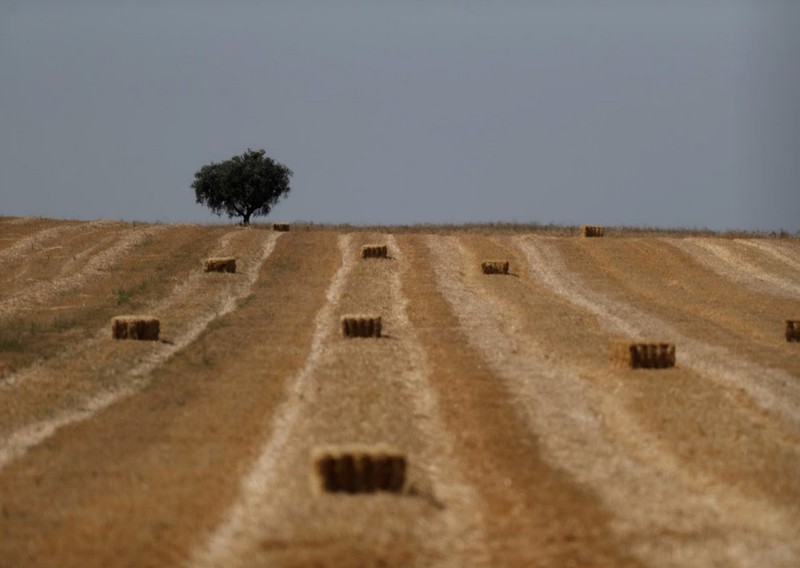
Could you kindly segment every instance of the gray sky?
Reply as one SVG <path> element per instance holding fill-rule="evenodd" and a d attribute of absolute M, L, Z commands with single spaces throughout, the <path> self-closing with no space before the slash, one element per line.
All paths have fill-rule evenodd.
<path fill-rule="evenodd" d="M 0 214 L 174 221 L 219 221 L 193 200 L 192 176 L 201 165 L 260 147 L 295 171 L 291 193 L 270 218 L 324 222 L 382 223 L 508 221 L 800 230 L 800 2 L 789 0 L 615 0 L 364 2 L 59 1 L 0 0 Z"/>

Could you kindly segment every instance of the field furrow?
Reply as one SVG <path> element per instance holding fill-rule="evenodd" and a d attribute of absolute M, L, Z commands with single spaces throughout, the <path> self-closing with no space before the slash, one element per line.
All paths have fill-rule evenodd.
<path fill-rule="evenodd" d="M 16 291 L 4 296 L 0 301 L 0 321 L 10 319 L 19 314 L 52 302 L 56 297 L 89 285 L 94 281 L 109 275 L 129 252 L 134 247 L 166 230 L 167 226 L 149 226 L 115 231 L 114 242 L 106 247 L 99 247 L 91 252 L 77 270 L 67 266 L 61 270 L 63 274 L 53 278 L 38 279 L 26 283 Z M 94 238 L 86 244 L 94 249 Z"/>
<path fill-rule="evenodd" d="M 241 242 L 238 252 L 246 269 L 236 275 L 200 274 L 198 268 L 168 296 L 151 307 L 153 313 L 164 320 L 162 336 L 166 341 L 151 342 L 115 341 L 110 339 L 108 328 L 99 330 L 94 337 L 83 342 L 81 347 L 59 358 L 7 379 L 0 386 L 4 395 L 0 402 L 0 467 L 21 456 L 31 447 L 42 442 L 63 426 L 86 419 L 115 402 L 145 387 L 152 370 L 195 340 L 210 322 L 234 309 L 238 301 L 248 295 L 261 265 L 274 247 L 275 234 L 250 232 L 238 235 Z"/>
<path fill-rule="evenodd" d="M 391 273 L 390 321 L 394 324 L 397 338 L 404 343 L 407 371 L 402 375 L 406 382 L 414 419 L 421 436 L 421 443 L 414 445 L 413 459 L 420 460 L 411 466 L 423 471 L 430 483 L 429 488 L 420 482 L 414 490 L 423 496 L 427 493 L 441 508 L 439 516 L 435 523 L 421 527 L 425 548 L 432 553 L 417 564 L 429 564 L 429 559 L 436 558 L 439 565 L 465 566 L 491 563 L 486 520 L 484 513 L 486 508 L 472 483 L 468 480 L 463 462 L 455 458 L 458 450 L 455 432 L 448 428 L 442 417 L 440 391 L 434 387 L 434 373 L 430 364 L 431 355 L 421 342 L 420 331 L 411 317 L 411 302 L 406 287 L 411 287 L 411 281 L 424 274 L 413 260 L 414 252 L 410 245 L 401 248 L 395 236 L 389 236 L 387 240 L 391 258 L 401 265 Z"/>
<path fill-rule="evenodd" d="M 746 286 L 756 291 L 800 301 L 800 281 L 795 273 L 794 279 L 785 275 L 779 261 L 769 256 L 735 241 L 719 239 L 690 238 L 692 239 L 668 239 L 667 242 L 687 252 L 716 272 L 732 281 Z"/>
<path fill-rule="evenodd" d="M 26 566 L 155 566 L 184 564 L 192 547 L 204 541 L 238 494 L 239 480 L 257 454 L 258 446 L 283 393 L 285 380 L 297 372 L 308 355 L 315 314 L 325 299 L 325 288 L 336 267 L 330 238 L 317 233 L 280 238 L 256 238 L 261 245 L 275 243 L 275 248 L 264 265 L 242 262 L 247 279 L 254 269 L 258 277 L 249 296 L 239 301 L 238 308 L 212 322 L 195 341 L 153 371 L 146 387 L 85 421 L 66 427 L 0 472 L 0 499 L 8 512 L 0 558 L 17 558 Z M 236 236 L 230 247 L 241 258 L 241 244 Z M 247 231 L 248 239 L 265 233 Z M 222 275 L 204 275 L 213 278 L 235 278 Z M 13 488 L 21 486 L 27 489 L 21 493 Z"/>
<path fill-rule="evenodd" d="M 71 352 L 85 348 L 87 343 L 108 337 L 108 320 L 115 315 L 148 310 L 162 299 L 171 295 L 174 287 L 197 269 L 202 255 L 215 246 L 215 242 L 228 228 L 211 229 L 194 225 L 170 226 L 156 238 L 148 238 L 128 252 L 114 269 L 103 273 L 102 277 L 87 279 L 82 286 L 59 293 L 47 303 L 33 306 L 0 321 L 0 386 L 16 382 L 32 370 L 27 368 L 32 364 L 39 365 L 55 357 L 64 356 L 69 357 Z M 113 239 L 113 232 L 101 240 Z"/>
<path fill-rule="evenodd" d="M 3 266 L 0 282 L 2 289 L 0 301 L 25 291 L 28 287 L 68 275 L 70 269 L 79 269 L 83 262 L 83 258 L 99 247 L 107 246 L 119 237 L 121 224 L 104 221 L 74 223 L 57 223 L 49 222 L 30 235 L 5 237 L 11 239 L 14 245 L 0 251 L 0 260 Z M 1 229 L 0 234 L 9 236 L 9 231 Z"/>
<path fill-rule="evenodd" d="M 9 217 L 8 217 L 2 216 L 0 219 L 0 225 L 24 225 L 29 223 L 33 223 L 39 221 L 45 220 L 45 218 L 36 216 Z"/>
<path fill-rule="evenodd" d="M 548 326 L 548 337 L 541 337 L 554 370 L 572 358 L 574 370 L 583 378 L 584 393 L 591 394 L 608 439 L 616 441 L 619 460 L 634 459 L 652 471 L 624 484 L 629 488 L 651 482 L 645 493 L 652 496 L 644 504 L 650 522 L 666 530 L 683 522 L 692 527 L 687 534 L 710 534 L 693 561 L 702 566 L 736 548 L 726 561 L 742 565 L 765 563 L 790 566 L 799 553 L 791 543 L 799 528 L 796 517 L 798 442 L 786 422 L 790 405 L 753 383 L 746 371 L 754 365 L 735 359 L 734 364 L 751 366 L 744 369 L 728 365 L 739 374 L 710 381 L 720 370 L 714 366 L 729 364 L 724 359 L 707 357 L 717 354 L 718 348 L 690 342 L 653 317 L 628 304 L 612 300 L 592 289 L 603 277 L 602 267 L 581 260 L 569 266 L 580 266 L 586 276 L 567 269 L 557 250 L 583 246 L 568 241 L 528 238 L 516 242 L 527 259 L 534 285 L 543 286 L 579 310 L 564 321 L 582 330 L 583 339 L 572 342 L 573 349 L 561 355 L 552 356 L 571 342 L 556 333 L 558 327 Z M 679 367 L 668 371 L 633 371 L 612 367 L 607 358 L 609 339 L 654 337 L 678 341 Z M 729 386 L 732 380 L 739 380 L 783 414 L 779 420 L 769 419 L 742 401 L 742 392 Z M 677 535 L 660 543 L 666 548 L 640 552 L 651 563 L 658 563 L 680 551 L 684 554 L 693 548 Z M 636 500 L 617 495 L 628 502 L 626 514 L 635 514 Z M 609 488 L 595 482 L 598 490 L 607 492 Z M 592 442 L 592 451 L 601 444 Z"/>
<path fill-rule="evenodd" d="M 73 290 L 59 294 L 51 303 L 27 309 L 23 312 L 0 322 L 0 344 L 6 348 L 0 355 L 0 389 L 22 382 L 39 372 L 42 365 L 61 366 L 61 359 L 75 360 L 77 354 L 91 350 L 95 345 L 106 340 L 109 334 L 109 321 L 112 316 L 130 312 L 146 313 L 166 298 L 180 296 L 176 288 L 189 280 L 189 276 L 197 272 L 201 255 L 209 249 L 219 248 L 218 244 L 236 234 L 234 230 L 221 239 L 222 231 L 210 231 L 195 225 L 171 226 L 159 239 L 149 238 L 122 258 L 116 269 Z"/>
<path fill-rule="evenodd" d="M 281 233 L 259 226 L 145 225 L 106 221 L 59 221 L 37 218 L 0 218 L 0 500 L 0 567 L 191 566 L 195 568 L 267 566 L 515 566 L 793 567 L 800 561 L 800 343 L 787 341 L 786 320 L 800 319 L 800 248 L 797 239 L 692 237 L 610 231 L 605 238 L 574 238 L 568 229 L 521 232 L 518 227 L 443 227 L 398 229 L 394 235 L 367 228 L 298 226 Z M 326 492 L 313 458 L 320 451 L 379 452 L 388 448 L 404 456 L 408 467 L 402 492 Z M 662 340 L 677 345 L 677 365 L 668 369 L 634 369 L 612 356 L 612 344 Z M 109 318 L 124 314 L 153 315 L 161 320 L 160 341 L 118 341 L 110 338 Z M 342 316 L 380 316 L 382 337 L 344 337 Z M 202 259 L 213 256 L 236 256 L 237 273 L 204 273 Z M 364 244 L 386 244 L 390 258 L 361 258 Z M 482 261 L 509 262 L 508 274 L 483 274 Z"/>
<path fill-rule="evenodd" d="M 572 270 L 567 268 L 557 245 L 529 238 L 523 245 L 534 274 L 564 297 L 599 317 L 604 328 L 611 334 L 613 339 L 670 341 L 680 346 L 680 361 L 683 366 L 691 368 L 704 377 L 726 388 L 738 389 L 738 394 L 745 394 L 743 404 L 761 417 L 765 411 L 779 419 L 779 426 L 789 429 L 787 434 L 795 438 L 800 431 L 800 416 L 796 411 L 800 398 L 800 387 L 791 371 L 754 362 L 738 352 L 734 353 L 721 345 L 686 336 L 669 323 L 649 313 L 649 308 L 634 305 L 631 300 L 613 299 L 613 295 L 620 293 L 617 283 L 605 281 L 603 269 L 593 271 L 592 266 L 581 260 L 571 263 Z M 573 243 L 561 243 L 561 251 L 579 251 Z M 606 282 L 602 293 L 592 288 L 602 286 Z M 782 341 L 781 348 L 794 348 Z M 780 334 L 774 333 L 775 341 L 780 341 Z M 578 274 L 585 270 L 586 281 Z M 790 350 L 789 360 L 795 355 Z"/>
<path fill-rule="evenodd" d="M 736 242 L 755 249 L 766 254 L 784 266 L 778 268 L 784 272 L 787 268 L 791 269 L 788 276 L 796 281 L 800 278 L 800 248 L 795 241 L 783 240 L 778 241 L 762 239 L 739 239 Z"/>
<path fill-rule="evenodd" d="M 26 256 L 36 252 L 64 235 L 80 229 L 84 223 L 67 221 L 58 222 L 47 219 L 30 219 L 24 223 L 15 223 L 11 221 L 0 222 L 0 262 L 6 263 Z M 5 269 L 2 276 L 6 276 Z"/>
<path fill-rule="evenodd" d="M 328 303 L 318 316 L 311 354 L 302 371 L 287 384 L 287 395 L 258 461 L 242 483 L 241 497 L 205 548 L 198 551 L 195 566 L 293 565 L 426 565 L 430 564 L 460 566 L 483 554 L 481 527 L 469 488 L 463 484 L 448 457 L 450 441 L 439 425 L 436 400 L 428 387 L 425 359 L 408 321 L 400 281 L 404 258 L 392 239 L 388 240 L 394 259 L 361 260 L 358 249 L 370 235 L 340 237 L 343 263 L 329 290 Z M 312 487 L 311 460 L 313 448 L 323 446 L 343 447 L 353 444 L 369 447 L 387 446 L 407 455 L 409 467 L 408 491 L 403 495 L 384 494 L 359 495 L 321 494 Z M 339 316 L 362 313 L 382 316 L 385 337 L 345 339 L 341 336 Z"/>
<path fill-rule="evenodd" d="M 785 320 L 790 319 L 800 305 L 794 300 L 756 291 L 744 286 L 731 286 L 729 281 L 687 253 L 662 240 L 642 239 L 615 239 L 602 243 L 574 241 L 560 243 L 560 255 L 570 271 L 578 273 L 583 281 L 613 300 L 629 304 L 657 318 L 683 335 L 735 352 L 736 356 L 766 368 L 772 368 L 800 377 L 800 360 L 795 349 L 785 341 Z"/>
<path fill-rule="evenodd" d="M 325 293 L 325 303 L 314 316 L 313 332 L 308 353 L 301 367 L 285 381 L 281 403 L 273 414 L 267 440 L 260 450 L 258 458 L 239 484 L 239 496 L 206 543 L 202 543 L 194 550 L 192 565 L 198 566 L 223 564 L 233 566 L 246 562 L 250 554 L 258 553 L 258 541 L 270 534 L 260 526 L 254 528 L 253 524 L 261 519 L 261 510 L 272 497 L 278 459 L 287 449 L 288 440 L 300 416 L 307 384 L 319 364 L 324 342 L 335 333 L 335 318 L 334 311 L 342 293 L 342 288 L 354 262 L 347 254 L 348 235 L 340 235 L 337 242 L 342 260 Z M 301 481 L 308 484 L 308 464 L 307 459 L 297 474 Z M 288 549 L 288 544 L 280 545 L 280 540 L 276 539 L 276 549 Z"/>
<path fill-rule="evenodd" d="M 558 468 L 548 464 L 542 452 L 541 442 L 528 426 L 523 408 L 526 404 L 515 389 L 511 389 L 495 365 L 496 358 L 506 358 L 507 340 L 503 332 L 494 327 L 503 319 L 496 306 L 484 304 L 474 296 L 474 277 L 470 273 L 480 269 L 468 264 L 449 238 L 408 236 L 401 239 L 401 245 L 408 249 L 409 270 L 404 276 L 404 286 L 409 298 L 409 314 L 429 358 L 432 385 L 438 398 L 443 422 L 455 438 L 454 458 L 477 493 L 482 510 L 491 565 L 532 566 L 601 565 L 630 566 L 638 564 L 622 549 L 610 530 L 611 517 L 594 497 L 576 484 Z"/>

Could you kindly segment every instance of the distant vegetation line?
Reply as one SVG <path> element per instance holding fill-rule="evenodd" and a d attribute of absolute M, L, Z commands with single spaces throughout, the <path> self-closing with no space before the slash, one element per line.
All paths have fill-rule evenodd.
<path fill-rule="evenodd" d="M 291 222 L 291 229 L 297 231 L 335 231 L 445 234 L 456 233 L 499 234 L 535 233 L 552 236 L 563 236 L 578 235 L 579 225 L 527 222 L 529 223 L 506 222 L 440 223 L 392 224 L 385 225 L 341 223 L 320 223 L 308 221 Z M 800 230 L 793 233 L 785 230 L 773 231 L 727 229 L 729 230 L 714 230 L 707 228 L 689 228 L 683 227 L 663 228 L 657 227 L 616 225 L 618 226 L 605 226 L 605 237 L 644 237 L 648 236 L 667 237 L 698 237 L 711 236 L 729 238 L 779 238 L 796 239 L 800 238 Z M 131 225 L 154 224 L 165 224 L 160 221 L 127 221 L 119 220 L 118 222 Z M 272 228 L 273 220 L 260 222 L 254 221 L 250 225 L 255 228 Z M 0 216 L 0 222 L 9 221 L 22 217 Z M 208 225 L 229 225 L 237 223 L 208 223 Z M 43 217 L 29 217 L 33 219 L 47 219 Z M 62 219 L 72 222 L 76 219 Z"/>
<path fill-rule="evenodd" d="M 323 230 L 358 232 L 425 233 L 443 234 L 471 232 L 476 234 L 521 233 L 538 233 L 553 236 L 570 236 L 579 234 L 579 225 L 502 222 L 468 223 L 430 223 L 381 225 L 340 223 L 320 223 L 299 221 L 291 223 L 292 230 L 302 231 Z M 800 238 L 800 231 L 793 233 L 785 231 L 759 231 L 731 230 L 717 231 L 706 228 L 670 228 L 619 226 L 606 226 L 605 236 L 617 237 L 632 236 L 715 236 L 731 238 Z M 254 226 L 272 226 L 267 223 L 253 223 Z"/>

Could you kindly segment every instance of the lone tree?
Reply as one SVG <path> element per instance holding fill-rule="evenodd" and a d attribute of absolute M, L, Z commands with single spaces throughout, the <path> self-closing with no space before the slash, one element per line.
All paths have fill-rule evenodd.
<path fill-rule="evenodd" d="M 288 167 L 266 156 L 264 149 L 252 150 L 248 148 L 246 152 L 221 163 L 213 163 L 203 166 L 194 175 L 195 179 L 191 186 L 195 191 L 196 202 L 207 206 L 217 215 L 227 214 L 229 218 L 242 216 L 242 225 L 249 225 L 251 216 L 267 216 L 276 202 L 290 191 L 289 181 L 293 173 Z"/>

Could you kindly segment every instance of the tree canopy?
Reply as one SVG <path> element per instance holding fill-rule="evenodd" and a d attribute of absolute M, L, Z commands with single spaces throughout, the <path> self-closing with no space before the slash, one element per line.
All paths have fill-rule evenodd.
<path fill-rule="evenodd" d="M 241 216 L 243 225 L 249 224 L 251 216 L 267 216 L 275 204 L 290 191 L 289 181 L 293 173 L 289 168 L 267 156 L 264 149 L 252 150 L 248 148 L 247 152 L 220 163 L 212 163 L 202 166 L 194 175 L 195 179 L 191 186 L 195 191 L 196 202 L 208 207 L 217 215 L 227 214 L 229 218 Z"/>

